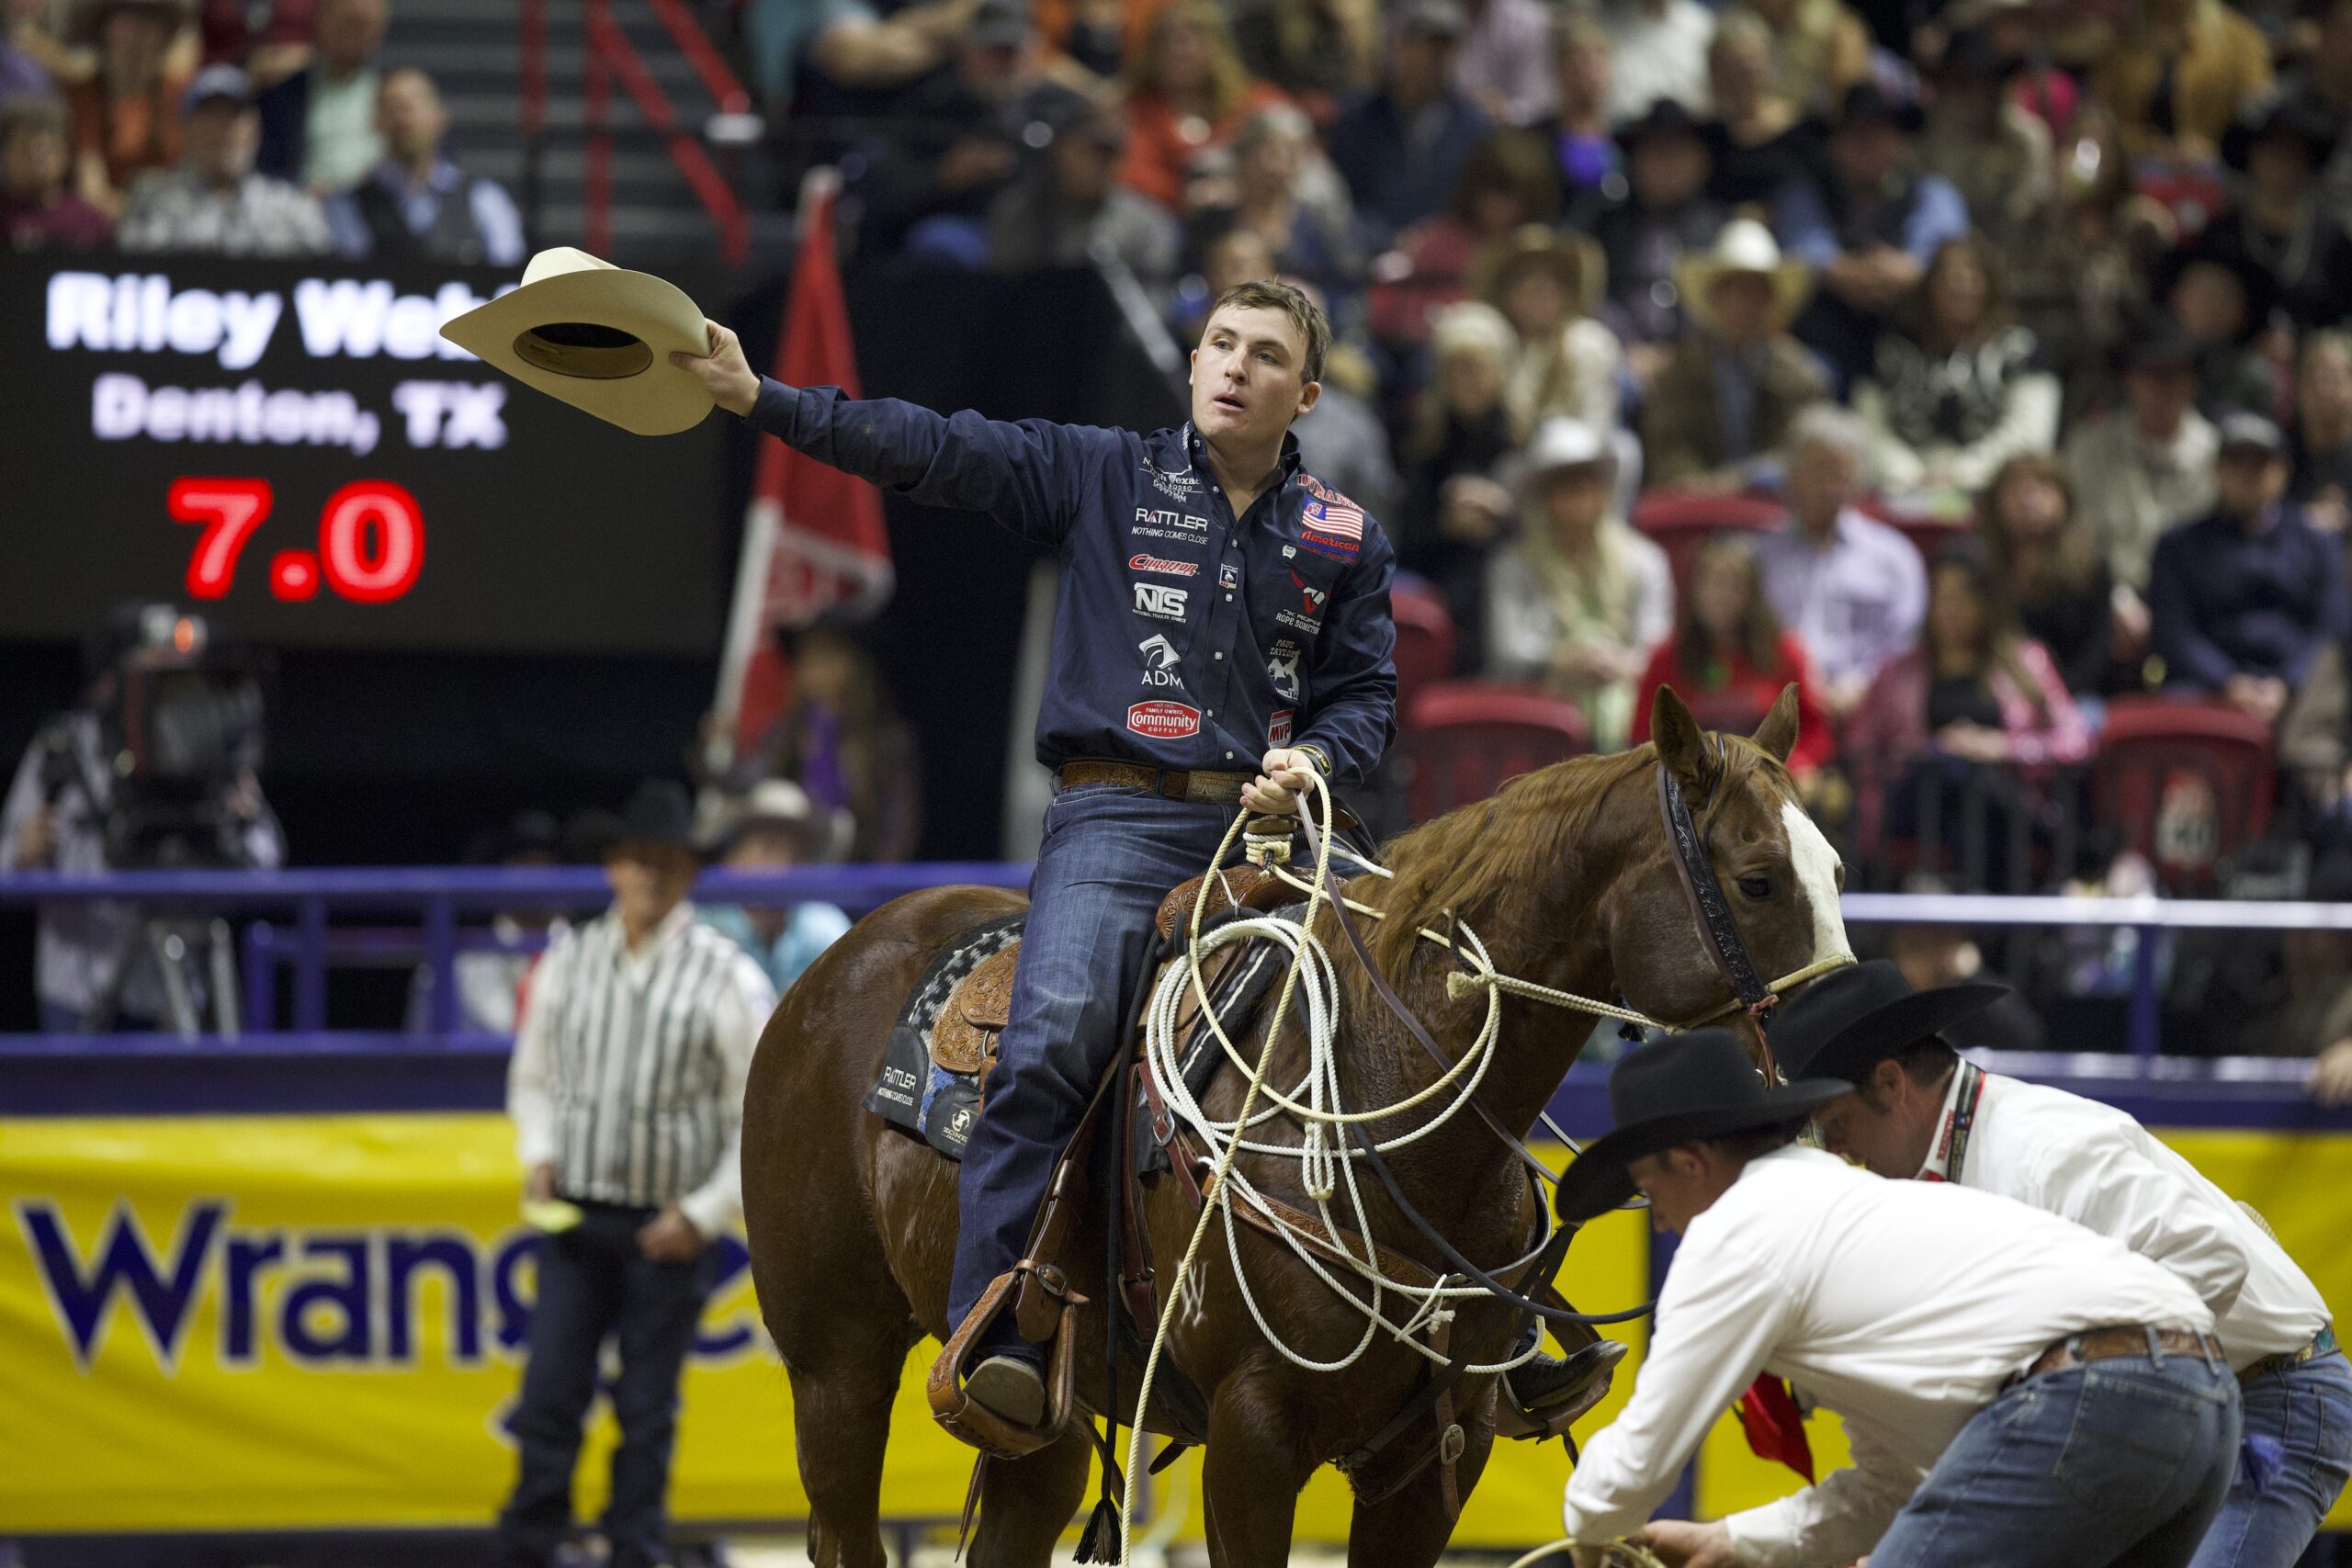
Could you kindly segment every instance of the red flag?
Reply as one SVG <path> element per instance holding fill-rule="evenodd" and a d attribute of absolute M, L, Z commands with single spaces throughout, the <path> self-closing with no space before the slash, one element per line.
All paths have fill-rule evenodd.
<path fill-rule="evenodd" d="M 1750 1448 L 1758 1456 L 1784 1464 L 1804 1477 L 1808 1483 L 1815 1482 L 1815 1465 L 1801 1413 L 1786 1382 L 1764 1373 L 1745 1392 L 1736 1411 Z"/>
<path fill-rule="evenodd" d="M 782 710 L 788 694 L 788 672 L 775 646 L 775 629 L 805 625 L 830 607 L 866 615 L 887 600 L 893 585 L 893 570 L 878 492 L 873 486 L 806 457 L 773 436 L 762 436 L 720 679 L 718 712 L 728 717 L 739 753 L 757 740 Z M 835 244 L 834 205 L 840 181 L 830 168 L 813 171 L 802 188 L 799 245 L 774 375 L 792 387 L 837 386 L 854 398 L 860 391 Z"/>

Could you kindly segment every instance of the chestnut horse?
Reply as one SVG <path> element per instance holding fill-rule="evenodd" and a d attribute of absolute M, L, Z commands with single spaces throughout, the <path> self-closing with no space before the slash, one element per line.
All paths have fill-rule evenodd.
<path fill-rule="evenodd" d="M 1598 999 L 1620 996 L 1654 1019 L 1696 1020 L 1724 1007 L 1728 991 L 1704 948 L 1663 829 L 1653 774 L 1659 761 L 1680 781 L 1744 939 L 1763 976 L 1783 976 L 1845 950 L 1836 853 L 1801 809 L 1784 761 L 1797 733 L 1792 688 L 1751 739 L 1703 736 L 1679 698 L 1659 693 L 1652 746 L 1564 762 L 1513 780 L 1496 795 L 1401 835 L 1389 849 L 1393 881 L 1355 877 L 1350 896 L 1387 914 L 1374 938 L 1375 962 L 1439 1042 L 1458 1058 L 1484 1018 L 1484 995 L 1448 999 L 1449 954 L 1411 933 L 1453 915 L 1480 936 L 1499 972 Z M 910 1349 L 926 1335 L 943 1340 L 958 1195 L 955 1164 L 861 1108 L 904 999 L 931 958 L 975 923 L 1021 908 L 1016 894 L 966 886 L 908 895 L 865 918 L 794 986 L 763 1034 L 748 1082 L 742 1144 L 745 1214 L 758 1300 L 790 1377 L 814 1562 L 881 1568 L 880 1481 L 892 1399 Z M 1223 1568 L 1273 1568 L 1288 1558 L 1297 1494 L 1317 1466 L 1356 1450 L 1403 1407 L 1425 1361 L 1384 1336 L 1340 1378 L 1303 1371 L 1279 1356 L 1251 1323 L 1222 1244 L 1204 1247 L 1165 1353 L 1208 1401 L 1204 1485 L 1210 1560 Z M 1388 1157 L 1405 1195 L 1464 1255 L 1490 1268 L 1520 1256 L 1540 1221 L 1522 1168 L 1476 1117 L 1462 1115 Z M 1083 1498 L 1090 1437 L 1076 1419 L 1061 1439 L 1018 1461 L 988 1461 L 973 1559 L 982 1566 L 1044 1563 Z M 1510 998 L 1481 1096 L 1510 1128 L 1530 1130 L 1589 1032 L 1592 1017 Z M 1255 1302 L 1287 1345 L 1317 1360 L 1341 1358 L 1362 1337 L 1363 1320 L 1272 1238 L 1244 1229 L 1238 1242 Z M 1439 1069 L 1377 1000 L 1354 962 L 1344 958 L 1340 1065 L 1348 1106 L 1392 1105 L 1432 1080 Z M 1409 1567 L 1436 1562 L 1453 1524 L 1434 1463 L 1378 1502 L 1355 1506 L 1349 1562 Z M 1163 1314 L 1197 1213 L 1174 1180 L 1147 1186 L 1143 1217 L 1160 1267 Z M 1494 1377 L 1457 1384 L 1455 1414 L 1468 1438 L 1454 1474 L 1466 1498 L 1493 1441 Z M 1486 1365 L 1508 1359 L 1511 1313 L 1485 1299 L 1464 1302 L 1453 1326 L 1452 1353 Z M 1427 1249 L 1382 1192 L 1365 1192 L 1374 1240 L 1409 1258 Z M 1240 1168 L 1260 1190 L 1303 1206 L 1296 1164 L 1243 1154 Z M 1103 1344 L 1102 1279 L 1081 1275 L 1080 1348 Z M 1295 1022 L 1275 1044 L 1267 1082 L 1297 1082 L 1306 1047 Z M 1246 1085 L 1227 1071 L 1204 1100 L 1210 1115 L 1231 1119 Z M 1099 1410 L 1105 1386 L 1098 1365 L 1080 1372 L 1080 1401 Z M 1397 1445 L 1398 1471 L 1430 1446 L 1434 1425 Z M 1346 949 L 1326 909 L 1317 932 L 1335 955 Z M 1254 1059 L 1264 1021 L 1238 1043 Z M 1133 1371 L 1119 1379 L 1123 1402 L 1134 1402 Z"/>

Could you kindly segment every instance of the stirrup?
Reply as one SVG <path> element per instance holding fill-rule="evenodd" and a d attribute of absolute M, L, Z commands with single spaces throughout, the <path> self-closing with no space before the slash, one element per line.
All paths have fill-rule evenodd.
<path fill-rule="evenodd" d="M 1495 1435 L 1498 1438 L 1539 1441 L 1566 1433 L 1569 1427 L 1605 1398 L 1612 1386 L 1614 1369 L 1628 1348 L 1619 1343 L 1617 1356 L 1611 1359 L 1581 1388 L 1564 1399 L 1532 1410 L 1521 1404 L 1507 1373 L 1498 1379 L 1498 1396 L 1496 1407 Z M 1605 1339 L 1598 1344 L 1618 1344 Z"/>
<path fill-rule="evenodd" d="M 935 1359 L 926 1379 L 926 1396 L 934 1419 L 953 1436 L 991 1456 L 1011 1460 L 1022 1458 L 1060 1438 L 1067 1427 L 1074 1404 L 1075 1316 L 1087 1298 L 1072 1290 L 1060 1269 L 1025 1258 L 991 1282 Z M 1035 1427 L 1023 1427 L 1001 1416 L 971 1396 L 966 1385 L 966 1374 L 984 1332 L 1003 1313 L 1013 1306 L 1017 1290 L 1023 1322 L 1051 1313 L 1052 1329 L 1044 1379 L 1046 1397 L 1046 1417 Z"/>

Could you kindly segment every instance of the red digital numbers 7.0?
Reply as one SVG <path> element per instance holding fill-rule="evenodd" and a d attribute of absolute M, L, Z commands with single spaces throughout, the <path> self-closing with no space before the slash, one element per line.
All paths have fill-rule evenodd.
<path fill-rule="evenodd" d="M 424 523 L 414 495 L 395 482 L 368 479 L 348 483 L 331 495 L 321 511 L 316 549 L 281 549 L 272 558 L 268 576 L 272 594 L 282 601 L 304 601 L 316 597 L 322 580 L 340 596 L 356 604 L 377 604 L 399 599 L 413 586 L 423 568 Z M 256 479 L 184 478 L 173 481 L 166 499 L 169 513 L 175 521 L 204 525 L 186 572 L 186 591 L 196 600 L 218 600 L 229 593 L 243 550 L 272 510 L 275 493 L 268 480 Z"/>

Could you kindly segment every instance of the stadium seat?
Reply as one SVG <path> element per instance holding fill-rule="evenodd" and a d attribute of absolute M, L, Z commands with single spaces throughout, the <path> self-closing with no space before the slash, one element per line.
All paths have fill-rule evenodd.
<path fill-rule="evenodd" d="M 1435 682 L 1445 681 L 1453 675 L 1457 648 L 1457 631 L 1442 596 L 1423 579 L 1400 574 L 1391 589 L 1391 604 L 1396 637 L 1395 660 L 1397 682 L 1397 711 L 1408 714 L 1416 694 Z"/>
<path fill-rule="evenodd" d="M 1952 518 L 1893 509 L 1879 502 L 1864 502 L 1859 510 L 1904 534 L 1919 552 L 1924 561 L 1932 563 L 1940 547 L 1951 539 L 1970 536 L 1975 527 L 1973 515 Z"/>
<path fill-rule="evenodd" d="M 1535 687 L 1478 681 L 1442 681 L 1424 688 L 1410 705 L 1397 748 L 1404 762 L 1411 819 L 1423 822 L 1453 807 L 1488 795 L 1509 778 L 1590 751 L 1592 740 L 1585 716 L 1574 703 Z"/>
<path fill-rule="evenodd" d="M 1700 546 L 1713 534 L 1728 530 L 1767 530 L 1780 525 L 1787 513 L 1777 498 L 1746 493 L 1718 494 L 1664 490 L 1646 492 L 1634 506 L 1632 520 L 1634 526 L 1665 549 L 1678 590 L 1687 583 L 1689 568 Z"/>
<path fill-rule="evenodd" d="M 2134 849 L 2153 862 L 2168 892 L 2210 891 L 2229 857 L 2263 836 L 2268 827 L 2276 784 L 2270 727 L 2222 703 L 2157 697 L 2120 697 L 2111 704 L 2094 769 L 2095 819 L 2120 830 L 2120 847 Z"/>

